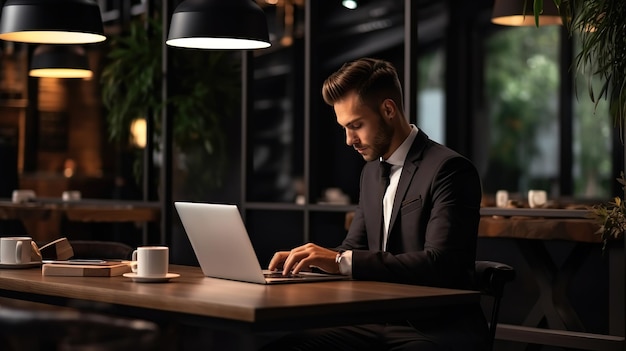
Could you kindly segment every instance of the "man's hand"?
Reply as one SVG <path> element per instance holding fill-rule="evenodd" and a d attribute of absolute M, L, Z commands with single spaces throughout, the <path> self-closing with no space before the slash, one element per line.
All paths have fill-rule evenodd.
<path fill-rule="evenodd" d="M 336 274 L 339 273 L 339 267 L 335 260 L 337 255 L 337 251 L 327 249 L 311 243 L 307 243 L 290 251 L 281 251 L 275 253 L 269 265 L 268 270 L 274 270 L 279 269 L 282 264 L 283 274 L 293 273 L 297 273 L 301 271 L 305 271 L 312 267 L 316 267 L 328 273 Z"/>

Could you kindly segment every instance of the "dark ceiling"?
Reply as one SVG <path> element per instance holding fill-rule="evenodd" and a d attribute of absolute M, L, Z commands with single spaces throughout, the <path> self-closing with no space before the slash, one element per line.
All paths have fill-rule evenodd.
<path fill-rule="evenodd" d="M 312 37 L 316 45 L 323 45 L 333 56 L 336 62 L 328 62 L 332 67 L 349 59 L 387 50 L 403 44 L 405 40 L 405 0 L 358 0 L 359 6 L 352 11 L 343 7 L 340 0 L 321 0 L 315 2 L 312 7 L 317 11 L 311 17 L 311 26 L 314 30 Z M 493 0 L 411 0 L 416 7 L 418 40 L 420 51 L 441 43 L 445 36 L 451 16 L 449 9 L 455 9 L 453 15 L 471 16 L 471 21 L 481 21 L 488 26 Z M 264 5 L 272 35 L 279 38 L 284 35 L 283 16 L 285 12 L 280 6 Z M 304 36 L 304 0 L 293 0 L 295 17 L 293 34 L 296 38 Z"/>

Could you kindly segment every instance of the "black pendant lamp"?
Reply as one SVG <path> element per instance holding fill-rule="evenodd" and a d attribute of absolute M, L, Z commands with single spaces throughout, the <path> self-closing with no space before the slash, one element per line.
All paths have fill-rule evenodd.
<path fill-rule="evenodd" d="M 0 39 L 10 41 L 29 43 L 56 44 L 83 44 L 100 42 L 106 40 L 103 27 L 100 10 L 97 4 L 91 0 L 7 0 L 2 9 L 2 14 L 0 18 Z"/>
<path fill-rule="evenodd" d="M 267 20 L 263 11 L 253 0 L 186 0 L 179 4 L 173 12 L 166 45 L 178 47 L 206 49 L 243 49 L 241 50 L 266 48 L 271 45 L 268 32 Z"/>
<path fill-rule="evenodd" d="M 93 73 L 89 68 L 88 60 L 83 48 L 76 45 L 40 45 L 34 50 L 29 73 L 30 76 L 37 77 L 68 78 L 83 78 L 87 79 L 91 78 Z"/>
<path fill-rule="evenodd" d="M 492 15 L 492 22 L 499 25 L 518 26 L 534 26 L 536 25 L 533 7 L 534 0 L 495 0 Z M 562 20 L 561 16 L 555 5 L 553 0 L 545 0 L 543 3 L 543 11 L 539 16 L 539 25 L 562 25 Z"/>

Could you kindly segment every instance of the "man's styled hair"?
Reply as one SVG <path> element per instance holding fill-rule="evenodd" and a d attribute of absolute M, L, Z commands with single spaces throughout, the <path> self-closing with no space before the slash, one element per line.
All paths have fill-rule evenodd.
<path fill-rule="evenodd" d="M 362 58 L 344 64 L 339 70 L 332 74 L 324 81 L 322 89 L 323 100 L 329 105 L 332 106 L 338 101 L 342 99 L 349 93 L 353 91 L 357 94 L 361 102 L 366 104 L 371 108 L 376 111 L 381 102 L 387 99 L 392 99 L 401 111 L 403 109 L 402 92 L 402 88 L 395 67 L 390 63 L 383 60 L 371 58 Z"/>

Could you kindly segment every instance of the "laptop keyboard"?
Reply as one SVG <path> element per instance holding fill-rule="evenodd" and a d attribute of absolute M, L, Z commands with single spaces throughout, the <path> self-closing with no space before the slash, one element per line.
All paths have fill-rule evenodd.
<path fill-rule="evenodd" d="M 270 273 L 264 273 L 265 278 L 304 278 L 305 276 L 301 274 L 296 274 L 290 273 L 286 275 L 283 275 L 282 272 L 272 272 Z"/>

